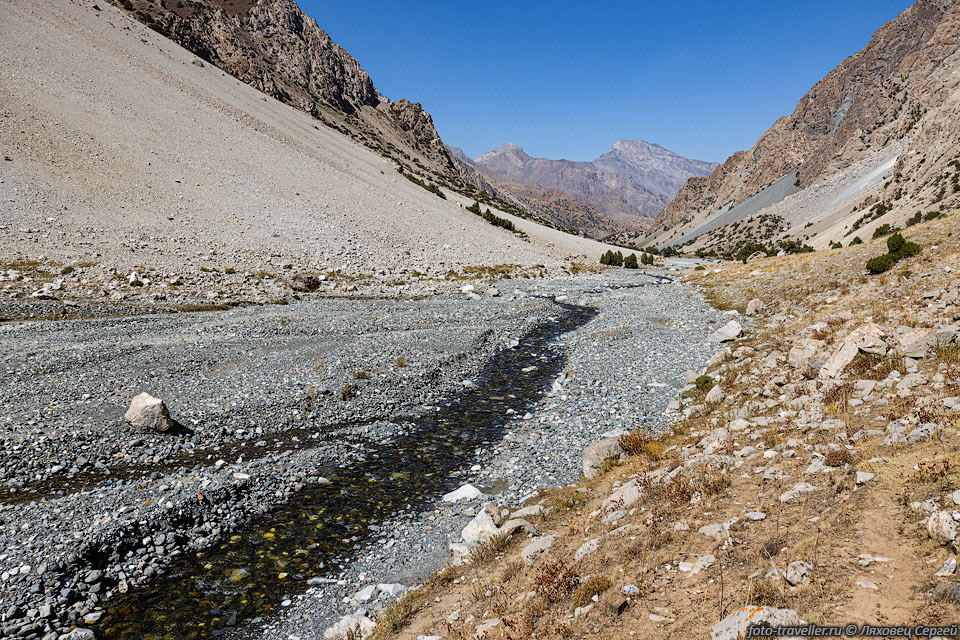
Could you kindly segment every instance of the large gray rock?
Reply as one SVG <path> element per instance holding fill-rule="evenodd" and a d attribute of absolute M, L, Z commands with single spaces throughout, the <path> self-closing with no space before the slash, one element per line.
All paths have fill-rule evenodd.
<path fill-rule="evenodd" d="M 589 479 L 595 477 L 607 459 L 613 457 L 623 460 L 626 456 L 625 452 L 619 443 L 619 437 L 610 437 L 590 444 L 584 450 L 582 455 L 583 461 L 583 476 Z"/>
<path fill-rule="evenodd" d="M 145 431 L 152 431 L 164 433 L 173 429 L 176 423 L 170 418 L 168 409 L 162 400 L 154 397 L 144 391 L 133 398 L 129 407 L 124 416 L 125 420 L 133 426 Z"/>
<path fill-rule="evenodd" d="M 879 326 L 873 323 L 865 323 L 853 331 L 846 337 L 838 350 L 828 359 L 819 372 L 818 377 L 822 379 L 837 377 L 853 360 L 859 352 L 885 356 L 887 350 L 887 346 L 883 339 L 885 334 Z"/>
<path fill-rule="evenodd" d="M 316 275 L 304 272 L 299 272 L 293 274 L 290 278 L 290 286 L 294 291 L 305 292 L 312 292 L 318 289 L 321 283 L 321 279 Z"/>
<path fill-rule="evenodd" d="M 789 364 L 795 368 L 800 369 L 805 368 L 817 354 L 824 345 L 823 341 L 812 339 L 814 338 L 802 338 L 795 343 L 788 353 L 787 359 Z"/>
<path fill-rule="evenodd" d="M 787 565 L 784 577 L 789 584 L 796 586 L 808 582 L 813 569 L 812 564 L 802 561 L 795 561 Z"/>
<path fill-rule="evenodd" d="M 461 536 L 464 542 L 468 544 L 481 544 L 491 539 L 499 533 L 498 527 L 490 511 L 487 507 L 493 505 L 486 505 L 477 514 L 466 526 L 462 531 Z"/>
<path fill-rule="evenodd" d="M 718 404 L 722 402 L 725 398 L 725 394 L 720 385 L 714 385 L 706 395 L 705 397 L 705 401 L 708 404 Z"/>
<path fill-rule="evenodd" d="M 535 539 L 521 551 L 521 556 L 524 562 L 529 565 L 533 563 L 536 558 L 547 553 L 552 546 L 556 535 L 546 535 Z"/>
<path fill-rule="evenodd" d="M 749 605 L 738 610 L 717 623 L 711 629 L 711 640 L 736 640 L 745 634 L 750 625 L 767 628 L 772 628 L 780 626 L 801 625 L 805 623 L 794 610 L 763 606 Z"/>
<path fill-rule="evenodd" d="M 927 524 L 928 535 L 941 544 L 952 544 L 957 547 L 958 530 L 957 523 L 952 512 L 939 510 L 933 512 L 928 519 Z"/>
<path fill-rule="evenodd" d="M 765 306 L 764 302 L 758 298 L 752 298 L 748 303 L 745 310 L 745 315 L 750 316 L 754 315 L 759 312 L 763 310 Z"/>
<path fill-rule="evenodd" d="M 742 326 L 735 320 L 730 320 L 729 322 L 719 329 L 715 331 L 709 336 L 708 341 L 712 342 L 719 343 L 735 340 L 742 335 Z"/>
<path fill-rule="evenodd" d="M 897 349 L 902 355 L 913 358 L 925 358 L 933 355 L 935 349 L 940 342 L 941 338 L 937 330 L 926 328 L 921 328 L 907 332 L 899 337 Z"/>

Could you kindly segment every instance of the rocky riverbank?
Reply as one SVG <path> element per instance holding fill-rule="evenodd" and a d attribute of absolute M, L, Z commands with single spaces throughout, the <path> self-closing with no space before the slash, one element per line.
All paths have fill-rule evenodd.
<path fill-rule="evenodd" d="M 711 337 L 725 343 L 704 367 L 688 373 L 669 431 L 642 429 L 603 439 L 583 450 L 585 479 L 569 486 L 538 491 L 519 509 L 493 501 L 477 504 L 476 514 L 458 535 L 470 548 L 463 565 L 444 568 L 377 618 L 374 638 L 678 637 L 735 640 L 751 625 L 920 625 L 929 637 L 955 637 L 960 608 L 957 562 L 960 487 L 958 314 L 960 247 L 947 220 L 912 227 L 908 239 L 924 246 L 920 255 L 898 262 L 896 275 L 868 276 L 863 264 L 888 249 L 882 240 L 851 248 L 692 271 L 686 275 L 720 309 L 751 313 L 749 322 L 726 326 Z"/>
<path fill-rule="evenodd" d="M 471 463 L 450 471 L 447 482 L 472 482 L 509 504 L 540 486 L 575 479 L 579 446 L 632 417 L 627 390 L 642 391 L 643 411 L 658 417 L 669 401 L 679 372 L 706 356 L 705 348 L 689 348 L 704 336 L 716 315 L 681 286 L 636 272 L 608 272 L 599 276 L 523 282 L 494 297 L 488 289 L 417 301 L 329 300 L 205 313 L 1 324 L 8 384 L 3 387 L 0 433 L 7 456 L 2 475 L 3 614 L 5 634 L 21 638 L 59 637 L 76 625 L 110 638 L 123 636 L 110 602 L 136 603 L 143 586 L 190 569 L 192 556 L 202 570 L 204 553 L 328 480 L 416 430 L 416 425 L 474 382 L 495 354 L 514 347 L 532 330 L 562 318 L 567 302 L 597 308 L 600 314 L 582 328 L 567 332 L 530 357 L 560 368 L 544 383 L 546 395 L 520 412 L 504 406 L 505 440 L 491 439 L 471 453 Z M 290 574 L 310 589 L 259 594 L 266 615 L 281 608 L 288 616 L 263 615 L 268 634 L 330 622 L 352 606 L 354 593 L 372 580 L 412 585 L 446 562 L 454 532 L 473 514 L 471 505 L 405 508 L 343 546 L 336 567 L 320 563 Z M 130 398 L 144 389 L 166 401 L 180 430 L 166 435 L 135 430 L 121 420 Z M 237 614 L 217 609 L 195 638 L 238 624 Z M 658 369 L 624 366 L 639 348 Z M 537 378 L 537 363 L 514 374 Z"/>

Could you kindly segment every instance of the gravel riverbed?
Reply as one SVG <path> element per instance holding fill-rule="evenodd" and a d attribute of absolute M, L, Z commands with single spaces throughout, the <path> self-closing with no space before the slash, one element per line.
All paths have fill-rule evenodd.
<path fill-rule="evenodd" d="M 682 387 L 682 371 L 700 368 L 716 348 L 704 340 L 720 317 L 690 290 L 658 276 L 620 271 L 573 278 L 500 282 L 501 297 L 440 296 L 425 300 L 313 300 L 285 306 L 251 307 L 220 312 L 72 321 L 0 324 L 0 368 L 6 379 L 0 391 L 0 444 L 5 452 L 0 478 L 0 610 L 4 637 L 53 639 L 79 625 L 103 637 L 135 637 L 110 608 L 117 600 L 131 602 L 170 571 L 187 575 L 193 564 L 204 567 L 204 554 L 240 536 L 255 521 L 273 541 L 270 520 L 279 505 L 290 510 L 339 471 L 385 452 L 474 382 L 495 355 L 516 346 L 530 332 L 565 315 L 565 304 L 590 306 L 597 313 L 585 323 L 554 338 L 542 356 L 551 373 L 535 403 L 521 412 L 503 411 L 503 435 L 479 446 L 461 468 L 448 470 L 447 482 L 475 484 L 501 505 L 514 505 L 539 487 L 562 485 L 579 477 L 581 449 L 607 430 L 666 426 L 665 408 Z M 158 622 L 151 637 L 212 637 L 315 638 L 341 615 L 383 607 L 391 596 L 375 591 L 370 600 L 353 598 L 366 584 L 413 585 L 450 560 L 449 547 L 481 502 L 440 503 L 438 494 L 398 509 L 344 542 L 335 561 L 297 564 L 288 585 L 253 585 L 264 614 L 239 632 L 246 619 L 213 602 L 212 623 L 181 633 Z M 130 398 L 143 390 L 165 399 L 183 431 L 174 435 L 136 432 L 121 420 Z M 249 557 L 288 554 L 279 542 Z M 239 576 L 259 575 L 254 567 L 236 567 Z M 511 374 L 537 376 L 536 370 Z"/>

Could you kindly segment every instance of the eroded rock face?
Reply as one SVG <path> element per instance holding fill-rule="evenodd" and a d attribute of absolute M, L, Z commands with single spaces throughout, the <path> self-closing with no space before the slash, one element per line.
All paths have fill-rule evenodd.
<path fill-rule="evenodd" d="M 323 117 L 325 107 L 350 116 L 368 108 L 371 122 L 379 122 L 375 112 L 386 113 L 390 119 L 382 119 L 396 134 L 391 142 L 402 141 L 434 161 L 441 171 L 455 171 L 454 163 L 444 147 L 429 115 L 417 104 L 402 100 L 393 104 L 377 91 L 369 75 L 352 56 L 341 47 L 291 0 L 257 0 L 244 6 L 240 3 L 228 4 L 215 0 L 198 0 L 173 8 L 174 3 L 136 2 L 134 17 L 150 16 L 154 28 L 195 54 L 257 89 L 316 117 Z M 371 126 L 364 135 L 377 137 L 375 127 Z"/>
<path fill-rule="evenodd" d="M 767 628 L 791 625 L 800 625 L 805 623 L 794 610 L 763 606 L 750 605 L 739 609 L 711 627 L 711 640 L 735 640 L 743 635 L 749 626 L 754 625 Z"/>
<path fill-rule="evenodd" d="M 793 113 L 777 120 L 749 151 L 738 151 L 706 177 L 692 177 L 653 222 L 655 231 L 673 228 L 696 217 L 701 212 L 714 212 L 742 202 L 776 181 L 799 169 L 798 185 L 804 188 L 850 165 L 861 157 L 866 148 L 879 149 L 910 134 L 910 146 L 921 151 L 916 160 L 902 154 L 901 162 L 918 163 L 924 156 L 952 158 L 954 153 L 933 152 L 923 145 L 956 143 L 944 137 L 943 126 L 931 123 L 929 132 L 916 125 L 921 113 L 903 108 L 903 95 L 921 105 L 928 121 L 949 122 L 949 114 L 936 111 L 951 108 L 947 97 L 953 92 L 944 88 L 953 84 L 952 68 L 944 64 L 956 50 L 956 31 L 960 16 L 960 7 L 955 3 L 921 0 L 879 29 L 864 49 L 846 59 L 820 81 L 799 101 Z M 931 175 L 943 169 L 924 166 L 923 170 Z M 939 168 L 943 164 L 926 162 Z"/>
<path fill-rule="evenodd" d="M 170 417 L 169 412 L 163 400 L 154 397 L 144 391 L 133 398 L 129 407 L 124 416 L 125 420 L 133 426 L 144 431 L 151 431 L 165 433 L 174 428 L 175 423 Z"/>

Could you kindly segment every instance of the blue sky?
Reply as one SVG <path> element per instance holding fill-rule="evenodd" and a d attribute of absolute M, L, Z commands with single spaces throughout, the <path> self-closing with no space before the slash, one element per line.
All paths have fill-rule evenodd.
<path fill-rule="evenodd" d="M 739 149 L 748 149 L 777 118 L 791 112 L 804 93 L 839 62 L 864 46 L 875 30 L 911 4 L 906 0 L 807 0 L 803 2 L 717 0 L 710 2 L 556 2 L 425 0 L 418 2 L 325 2 L 300 0 L 301 7 L 367 70 L 384 96 L 420 101 L 431 114 L 444 142 L 463 147 L 472 158 L 502 143 L 514 141 L 532 155 L 587 161 L 605 152 L 618 138 L 645 139 L 697 159 L 721 161 Z"/>

